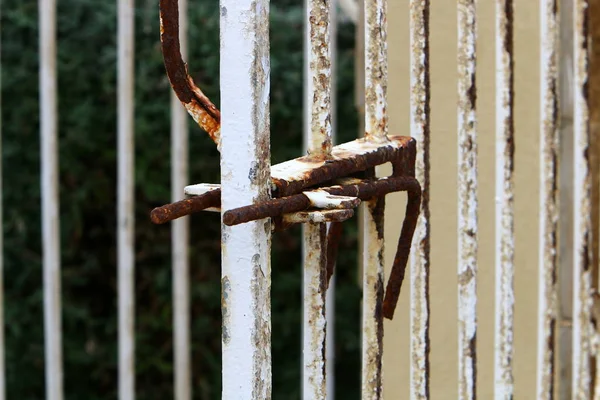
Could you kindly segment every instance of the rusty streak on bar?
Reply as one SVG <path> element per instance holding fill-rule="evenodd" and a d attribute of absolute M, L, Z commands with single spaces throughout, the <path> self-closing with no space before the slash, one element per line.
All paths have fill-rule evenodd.
<path fill-rule="evenodd" d="M 514 124 L 513 109 L 514 99 L 513 76 L 513 0 L 497 0 L 496 5 L 496 219 L 495 226 L 496 230 L 495 241 L 496 254 L 495 265 L 496 270 L 495 305 L 495 399 L 512 399 L 514 395 L 513 361 L 514 323 L 514 188 L 513 180 L 514 162 Z"/>
<path fill-rule="evenodd" d="M 477 210 L 478 206 L 477 191 L 477 127 L 476 104 L 476 41 L 477 35 L 476 0 L 459 0 L 458 5 L 458 153 L 458 262 L 458 350 L 459 400 L 476 400 L 477 366 L 476 344 L 477 324 L 476 306 L 477 302 L 477 270 L 478 228 Z"/>
<path fill-rule="evenodd" d="M 304 400 L 316 400 L 325 399 L 327 395 L 326 376 L 326 322 L 325 303 L 327 282 L 326 271 L 326 251 L 327 227 L 325 223 L 308 223 L 303 226 L 304 249 L 303 314 L 303 383 L 302 388 Z M 321 0 L 306 0 L 306 36 L 308 70 L 306 90 L 312 99 L 306 106 L 310 108 L 310 115 L 305 128 L 308 132 L 307 143 L 308 157 L 317 160 L 329 160 L 332 156 L 332 118 L 331 97 L 333 86 L 331 64 L 332 51 L 331 46 L 331 19 L 330 4 Z"/>
<path fill-rule="evenodd" d="M 430 247 L 429 173 L 430 169 L 429 153 L 430 133 L 430 76 L 429 41 L 430 37 L 429 22 L 429 0 L 410 0 L 410 39 L 411 53 L 410 57 L 411 85 L 410 106 L 411 136 L 417 140 L 418 147 L 416 162 L 416 178 L 422 185 L 422 197 L 420 217 L 418 221 L 414 242 L 415 246 L 411 264 L 410 284 L 411 290 L 411 344 L 410 389 L 411 399 L 428 399 L 430 395 L 429 366 L 430 341 L 429 337 L 430 317 L 429 285 Z"/>
<path fill-rule="evenodd" d="M 182 58 L 180 50 L 178 0 L 160 0 L 159 4 L 160 10 L 160 31 L 161 47 L 168 78 L 175 93 L 186 109 L 199 126 L 207 132 L 219 148 L 220 142 L 220 112 L 195 84 L 193 80 L 188 74 L 187 67 Z"/>
<path fill-rule="evenodd" d="M 383 235 L 385 198 L 369 200 L 365 205 L 362 213 L 363 221 L 362 265 L 363 273 L 362 283 L 363 287 L 362 320 L 362 400 L 381 400 L 383 393 L 382 361 L 383 355 L 383 315 L 382 308 L 384 277 L 384 239 Z M 365 140 L 375 143 L 384 143 L 388 141 L 387 86 L 388 61 L 387 56 L 387 0 L 365 0 L 364 5 L 365 113 Z M 366 173 L 374 177 L 377 171 L 373 168 Z M 393 315 L 394 303 L 388 316 Z"/>
<path fill-rule="evenodd" d="M 558 291 L 557 287 L 558 265 L 558 231 L 559 207 L 558 203 L 559 121 L 558 76 L 559 54 L 559 21 L 558 0 L 540 0 L 540 36 L 541 40 L 540 63 L 540 102 L 541 106 L 540 123 L 540 211 L 539 251 L 538 324 L 537 386 L 537 398 L 541 400 L 550 400 L 554 398 L 555 380 L 556 323 L 558 315 Z"/>
<path fill-rule="evenodd" d="M 591 372 L 592 346 L 591 336 L 597 334 L 592 323 L 592 289 L 593 257 L 592 253 L 593 241 L 598 239 L 593 237 L 591 216 L 592 212 L 591 197 L 592 193 L 591 158 L 591 137 L 589 113 L 589 77 L 588 73 L 589 63 L 589 0 L 575 0 L 573 9 L 575 25 L 574 30 L 574 59 L 575 67 L 574 98 L 574 228 L 573 301 L 573 332 L 572 399 L 577 400 L 591 398 L 593 378 Z"/>

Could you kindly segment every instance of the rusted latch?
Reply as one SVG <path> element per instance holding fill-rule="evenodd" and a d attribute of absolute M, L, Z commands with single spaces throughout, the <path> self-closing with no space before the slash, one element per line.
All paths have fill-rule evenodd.
<path fill-rule="evenodd" d="M 325 158 L 309 155 L 271 166 L 271 200 L 226 211 L 223 215 L 223 223 L 230 226 L 270 217 L 276 230 L 284 229 L 294 224 L 305 223 L 331 222 L 327 244 L 328 274 L 330 278 L 341 233 L 341 223 L 354 215 L 354 210 L 361 202 L 383 196 L 393 192 L 406 191 L 408 195 L 405 217 L 391 273 L 386 289 L 382 312 L 385 318 L 392 319 L 404 277 L 412 240 L 419 213 L 421 197 L 421 188 L 415 176 L 416 141 L 412 138 L 400 136 L 392 136 L 383 141 L 359 139 L 336 146 L 332 150 L 331 156 Z M 187 110 L 201 128 L 207 131 L 215 143 L 220 147 L 220 112 L 194 83 L 181 56 L 179 44 L 178 0 L 160 0 L 161 42 L 166 71 L 174 91 Z M 154 223 L 160 224 L 203 210 L 219 211 L 221 199 L 220 185 L 200 184 L 186 187 L 185 193 L 189 198 L 153 209 L 150 217 Z M 375 178 L 375 167 L 390 162 L 393 169 L 391 176 L 383 178 Z"/>

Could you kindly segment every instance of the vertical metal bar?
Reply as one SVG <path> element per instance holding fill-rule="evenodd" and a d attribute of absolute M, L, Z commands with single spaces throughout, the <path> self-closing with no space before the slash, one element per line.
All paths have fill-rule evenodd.
<path fill-rule="evenodd" d="M 222 211 L 268 199 L 270 195 L 270 149 L 269 98 L 270 88 L 269 25 L 269 0 L 221 0 L 221 62 L 220 67 L 222 116 L 221 139 L 221 163 Z M 270 252 L 271 244 L 271 222 L 267 219 L 230 227 L 222 225 L 222 314 L 223 320 L 222 339 L 223 381 L 222 398 L 226 400 L 241 398 L 259 400 L 271 398 L 272 379 L 271 364 L 271 311 L 270 304 L 271 270 Z"/>
<path fill-rule="evenodd" d="M 327 397 L 326 378 L 326 318 L 325 307 L 326 285 L 326 224 L 304 224 L 304 245 L 303 320 L 303 399 L 323 399 Z M 332 79 L 331 58 L 332 54 L 331 37 L 331 27 L 332 23 L 330 5 L 325 2 L 317 0 L 307 0 L 306 6 L 308 77 L 309 81 L 306 89 L 312 99 L 306 106 L 310 113 L 307 119 L 308 138 L 307 143 L 308 154 L 317 158 L 328 158 L 331 152 L 332 142 L 332 110 L 331 106 L 332 92 Z"/>
<path fill-rule="evenodd" d="M 61 317 L 61 283 L 59 205 L 58 181 L 57 108 L 56 34 L 56 0 L 41 0 L 38 2 L 40 21 L 39 39 L 40 53 L 40 100 L 41 122 L 41 168 L 42 180 L 41 184 L 42 200 L 44 300 L 46 398 L 50 400 L 59 400 L 63 398 L 63 373 Z"/>
<path fill-rule="evenodd" d="M 326 336 L 326 378 L 327 399 L 331 400 L 335 399 L 335 302 L 336 284 L 335 271 L 330 280 L 326 295 L 326 321 L 327 325 Z M 337 128 L 336 117 L 336 112 L 337 100 L 335 84 L 336 80 L 337 33 L 337 1 L 330 1 L 330 16 L 331 26 L 330 30 L 331 44 L 331 52 L 330 61 L 332 89 L 331 90 L 331 131 L 332 143 L 335 143 L 336 132 Z M 331 226 L 328 222 L 328 233 Z"/>
<path fill-rule="evenodd" d="M 362 259 L 363 272 L 362 335 L 362 400 L 383 398 L 383 373 L 382 369 L 383 347 L 383 317 L 382 310 L 384 270 L 384 215 L 385 203 L 384 199 L 375 199 L 365 203 L 362 207 L 363 226 Z M 387 0 L 364 0 L 365 73 L 365 140 L 381 143 L 387 141 L 388 125 L 387 104 L 387 74 L 388 70 L 387 47 Z"/>
<path fill-rule="evenodd" d="M 190 349 L 190 307 L 189 284 L 189 219 L 185 217 L 172 222 L 172 238 L 173 300 L 174 318 L 173 322 L 174 336 L 174 358 L 175 400 L 191 400 L 191 372 Z M 188 117 L 186 111 L 174 93 L 171 93 L 171 141 L 172 185 L 171 189 L 173 202 L 179 200 L 187 183 L 188 175 Z M 183 59 L 187 59 L 188 42 L 187 37 L 188 28 L 187 7 L 187 0 L 179 0 L 179 14 L 180 48 Z"/>
<path fill-rule="evenodd" d="M 592 382 L 591 365 L 593 327 L 591 323 L 592 301 L 592 218 L 591 192 L 590 139 L 588 83 L 589 47 L 589 4 L 588 0 L 574 0 L 574 58 L 575 64 L 574 105 L 574 162 L 575 166 L 574 177 L 574 245 L 575 251 L 573 269 L 574 276 L 573 287 L 573 373 L 572 399 L 590 399 Z"/>
<path fill-rule="evenodd" d="M 134 362 L 135 358 L 134 320 L 134 170 L 134 0 L 119 0 L 118 5 L 118 229 L 118 287 L 119 363 L 119 400 L 133 400 L 135 396 Z"/>
<path fill-rule="evenodd" d="M 430 113 L 429 24 L 429 0 L 411 0 L 410 4 L 411 82 L 410 108 L 411 136 L 417 140 L 416 177 L 422 185 L 422 197 L 420 214 L 413 242 L 414 249 L 411 259 L 410 285 L 411 289 L 411 366 L 410 370 L 411 388 L 411 399 L 428 399 L 430 394 L 429 381 L 429 352 L 430 348 L 429 333 L 430 306 L 429 299 L 430 237 L 429 183 L 430 165 L 429 157 L 430 129 Z"/>
<path fill-rule="evenodd" d="M 496 0 L 496 224 L 496 250 L 495 327 L 495 399 L 512 399 L 514 390 L 512 360 L 513 356 L 514 302 L 514 211 L 513 199 L 514 139 L 513 102 L 513 7 L 512 0 Z"/>
<path fill-rule="evenodd" d="M 559 206 L 558 202 L 559 120 L 558 78 L 559 48 L 559 21 L 558 0 L 542 0 L 540 3 L 541 37 L 540 68 L 540 101 L 541 107 L 540 126 L 540 204 L 539 276 L 538 330 L 537 389 L 537 398 L 541 400 L 549 400 L 554 398 L 555 376 L 556 323 L 558 312 L 558 294 L 557 287 L 558 265 L 558 232 Z"/>
<path fill-rule="evenodd" d="M 458 264 L 458 332 L 459 400 L 476 399 L 477 369 L 476 339 L 477 335 L 477 255 L 478 247 L 477 148 L 476 81 L 476 69 L 477 55 L 476 50 L 477 28 L 476 10 L 477 0 L 460 0 L 458 4 L 458 154 Z"/>

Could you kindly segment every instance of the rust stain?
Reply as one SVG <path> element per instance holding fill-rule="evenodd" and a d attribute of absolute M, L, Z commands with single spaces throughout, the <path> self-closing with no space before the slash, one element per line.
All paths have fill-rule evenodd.
<path fill-rule="evenodd" d="M 477 190 L 477 128 L 476 105 L 477 98 L 476 79 L 476 43 L 477 37 L 476 0 L 459 0 L 458 5 L 458 137 L 459 146 L 458 203 L 458 242 L 459 252 L 458 256 L 459 328 L 459 400 L 472 400 L 476 398 L 476 383 L 477 360 L 476 355 L 477 317 L 476 311 L 477 297 L 477 274 L 478 224 L 477 211 L 478 207 Z"/>
<path fill-rule="evenodd" d="M 419 145 L 415 161 L 415 171 L 417 180 L 422 184 L 423 189 L 420 214 L 415 231 L 414 248 L 411 266 L 411 364 L 410 372 L 411 378 L 410 394 L 412 399 L 428 399 L 430 394 L 429 379 L 430 372 L 429 363 L 430 340 L 429 335 L 430 316 L 429 283 L 430 257 L 430 213 L 429 206 L 430 162 L 429 158 L 430 136 L 430 48 L 429 41 L 430 35 L 429 22 L 430 0 L 410 0 L 411 87 L 410 104 L 411 134 Z"/>
<path fill-rule="evenodd" d="M 332 222 L 329 226 L 327 237 L 327 244 L 326 248 L 327 254 L 326 258 L 327 260 L 327 288 L 328 288 L 332 276 L 334 272 L 339 246 L 343 230 L 343 224 L 340 222 Z"/>
<path fill-rule="evenodd" d="M 206 131 L 219 147 L 220 141 L 220 112 L 216 107 L 195 84 L 193 80 L 188 74 L 187 67 L 181 56 L 179 34 L 179 13 L 177 0 L 160 0 L 159 4 L 160 12 L 160 29 L 161 47 L 165 66 L 168 78 L 175 93 L 186 109 L 200 127 Z"/>
<path fill-rule="evenodd" d="M 540 282 L 541 300 L 539 305 L 540 321 L 539 331 L 543 344 L 540 348 L 538 356 L 537 399 L 554 400 L 555 360 L 556 341 L 555 330 L 558 314 L 558 297 L 557 278 L 558 260 L 557 249 L 558 245 L 557 236 L 559 212 L 558 195 L 559 110 L 558 85 L 559 30 L 558 0 L 543 0 L 541 4 L 542 9 L 541 78 L 542 89 L 541 100 L 541 161 L 540 194 L 541 201 L 540 214 L 541 225 L 540 240 Z"/>

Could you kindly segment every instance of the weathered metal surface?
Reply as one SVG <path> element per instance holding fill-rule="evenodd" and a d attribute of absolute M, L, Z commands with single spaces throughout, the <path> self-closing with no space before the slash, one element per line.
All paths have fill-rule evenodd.
<path fill-rule="evenodd" d="M 134 159 L 134 22 L 134 0 L 122 0 L 118 5 L 118 162 L 118 208 L 117 212 L 118 228 L 118 318 L 119 352 L 119 400 L 133 400 L 135 396 L 135 335 L 134 326 L 135 310 L 134 273 Z"/>
<path fill-rule="evenodd" d="M 304 251 L 304 269 L 303 297 L 304 301 L 303 324 L 303 399 L 321 400 L 326 398 L 325 356 L 326 352 L 326 322 L 325 307 L 326 285 L 326 223 L 306 224 L 304 235 L 305 244 Z"/>
<path fill-rule="evenodd" d="M 274 185 L 274 197 L 280 197 L 295 194 L 308 187 L 320 184 L 333 179 L 345 177 L 355 173 L 363 171 L 388 162 L 393 162 L 403 169 L 399 174 L 411 175 L 417 143 L 412 139 L 404 136 L 392 136 L 387 143 L 375 143 L 362 138 L 336 146 L 332 150 L 331 155 L 327 158 L 306 156 L 287 161 L 273 166 L 271 171 Z"/>
<path fill-rule="evenodd" d="M 415 178 L 411 177 L 399 176 L 401 177 L 390 177 L 371 180 L 365 180 L 355 184 L 340 186 L 323 187 L 318 189 L 336 196 L 344 196 L 366 200 L 376 197 L 384 196 L 389 193 L 400 191 L 407 191 L 418 197 L 420 194 L 420 187 Z M 253 205 L 240 207 L 235 209 L 229 210 L 223 215 L 224 223 L 228 225 L 235 225 L 258 219 L 269 217 L 275 217 L 282 214 L 300 211 L 314 205 L 304 193 L 287 197 L 274 199 Z M 357 207 L 357 201 L 348 201 L 343 208 Z"/>
<path fill-rule="evenodd" d="M 411 71 L 410 76 L 411 84 L 410 107 L 411 135 L 417 140 L 418 146 L 416 162 L 416 176 L 418 181 L 422 183 L 423 192 L 420 216 L 418 221 L 414 240 L 415 248 L 412 259 L 410 279 L 411 295 L 410 305 L 411 311 L 411 357 L 410 376 L 411 386 L 410 391 L 412 399 L 429 399 L 429 352 L 430 348 L 429 333 L 430 316 L 429 309 L 429 279 L 430 257 L 429 253 L 430 243 L 429 178 L 430 107 L 429 12 L 429 0 L 410 0 L 410 36 L 411 50 L 410 59 Z"/>
<path fill-rule="evenodd" d="M 178 0 L 160 0 L 160 29 L 161 47 L 168 78 L 175 93 L 188 112 L 200 127 L 206 131 L 217 145 L 220 146 L 220 112 L 196 85 L 188 73 L 186 65 L 182 59 L 180 49 Z"/>
<path fill-rule="evenodd" d="M 365 2 L 365 138 L 375 143 L 387 142 L 388 129 L 387 102 L 387 74 L 388 70 L 387 55 L 387 0 L 370 0 Z"/>
<path fill-rule="evenodd" d="M 385 204 L 385 197 L 370 200 L 365 206 L 361 214 L 363 218 L 362 225 L 363 238 L 362 243 L 363 298 L 362 317 L 362 399 L 381 400 L 383 389 L 382 368 L 383 346 L 383 276 L 384 272 L 383 261 L 384 248 L 383 231 Z M 364 67 L 365 141 L 373 143 L 388 143 L 387 84 L 388 61 L 387 56 L 387 0 L 364 1 Z M 401 282 L 402 278 L 398 279 L 398 266 L 395 272 L 391 274 L 390 281 Z M 368 176 L 375 177 L 375 168 L 366 169 Z M 399 293 L 400 285 L 391 285 L 399 290 L 394 292 L 396 300 Z M 388 318 L 393 317 L 395 300 Z M 386 297 L 391 293 L 387 290 Z"/>
<path fill-rule="evenodd" d="M 495 399 L 512 399 L 514 394 L 513 366 L 514 294 L 514 198 L 513 175 L 514 166 L 513 69 L 513 0 L 496 0 L 496 213 L 495 258 L 496 277 L 495 296 Z"/>
<path fill-rule="evenodd" d="M 308 105 L 311 111 L 310 120 L 310 134 L 308 138 L 307 149 L 309 156 L 323 157 L 328 158 L 332 149 L 332 127 L 331 123 L 332 111 L 331 106 L 332 88 L 332 81 L 331 58 L 332 54 L 331 39 L 331 18 L 330 5 L 326 2 L 319 0 L 307 0 L 306 9 L 308 20 L 307 28 L 309 37 L 308 65 L 309 69 L 308 77 L 310 81 L 309 90 L 312 94 L 312 102 Z"/>
<path fill-rule="evenodd" d="M 172 251 L 172 278 L 174 353 L 174 400 L 192 400 L 191 371 L 190 322 L 189 265 L 189 220 L 186 218 L 175 221 L 172 225 L 171 247 Z M 186 185 L 188 178 L 188 131 L 187 116 L 176 95 L 172 92 L 171 99 L 171 200 L 176 202 L 180 197 L 182 188 Z M 182 56 L 186 59 L 187 53 L 187 28 L 188 24 L 187 11 L 187 0 L 179 0 L 180 11 L 179 26 L 180 43 Z"/>
<path fill-rule="evenodd" d="M 46 394 L 48 400 L 63 400 L 63 373 L 61 307 L 61 279 L 59 209 L 58 147 L 57 138 L 58 124 L 56 50 L 56 0 L 39 0 L 38 5 L 40 20 L 39 34 L 40 70 L 40 123 L 41 159 L 42 228 L 43 262 L 44 306 L 44 335 Z"/>
<path fill-rule="evenodd" d="M 477 302 L 477 269 L 478 225 L 477 210 L 478 206 L 477 191 L 477 127 L 476 104 L 476 41 L 477 35 L 476 0 L 460 0 L 458 4 L 458 169 L 458 314 L 458 347 L 459 400 L 472 400 L 476 398 L 477 368 L 476 344 L 477 324 L 476 306 Z"/>
<path fill-rule="evenodd" d="M 383 312 L 382 307 L 384 291 L 384 225 L 385 197 L 381 196 L 365 202 L 364 223 L 364 246 L 362 254 L 363 260 L 363 287 L 362 322 L 362 399 L 381 399 L 383 395 L 383 373 L 382 368 L 383 346 Z"/>
<path fill-rule="evenodd" d="M 221 44 L 221 100 L 222 106 L 221 149 L 221 205 L 223 211 L 243 205 L 266 200 L 270 197 L 269 188 L 270 165 L 269 130 L 269 79 L 270 71 L 269 48 L 269 0 L 224 0 L 220 2 Z M 222 353 L 223 399 L 245 398 L 257 400 L 270 399 L 272 387 L 271 354 L 271 322 L 270 299 L 271 273 L 270 251 L 271 241 L 271 224 L 269 220 L 261 220 L 234 227 L 222 225 Z"/>
<path fill-rule="evenodd" d="M 538 319 L 537 398 L 541 400 L 554 400 L 555 382 L 556 323 L 558 315 L 557 271 L 558 267 L 558 230 L 559 208 L 558 204 L 559 118 L 558 68 L 559 58 L 559 27 L 558 0 L 541 0 L 540 5 L 540 36 L 541 40 L 540 65 L 540 102 L 541 106 L 540 125 L 540 218 Z"/>
<path fill-rule="evenodd" d="M 575 63 L 574 126 L 574 240 L 573 289 L 573 344 L 572 398 L 576 400 L 592 398 L 592 378 L 591 364 L 592 352 L 592 337 L 595 333 L 592 323 L 592 278 L 593 268 L 592 241 L 598 238 L 593 238 L 591 217 L 592 213 L 591 195 L 592 183 L 590 160 L 591 152 L 591 142 L 589 120 L 589 91 L 588 86 L 589 50 L 589 0 L 574 0 L 574 59 Z"/>
<path fill-rule="evenodd" d="M 304 360 L 303 371 L 303 399 L 308 400 L 326 399 L 327 395 L 326 376 L 326 324 L 325 301 L 327 284 L 326 269 L 326 248 L 327 228 L 325 223 L 305 225 L 303 233 L 304 241 L 304 254 L 303 343 Z M 331 40 L 331 5 L 319 0 L 307 0 L 306 4 L 307 56 L 308 66 L 307 77 L 307 98 L 313 98 L 305 104 L 310 113 L 306 122 L 306 148 L 309 160 L 322 161 L 331 159 L 332 147 L 332 103 L 331 57 L 332 53 Z M 275 167 L 272 172 L 274 178 L 278 172 Z"/>
<path fill-rule="evenodd" d="M 326 210 L 322 211 L 318 210 L 312 211 L 302 211 L 283 215 L 282 217 L 284 226 L 289 225 L 309 223 L 317 223 L 334 222 L 339 223 L 351 218 L 354 214 L 354 210 L 350 209 L 342 209 L 338 210 Z"/>

